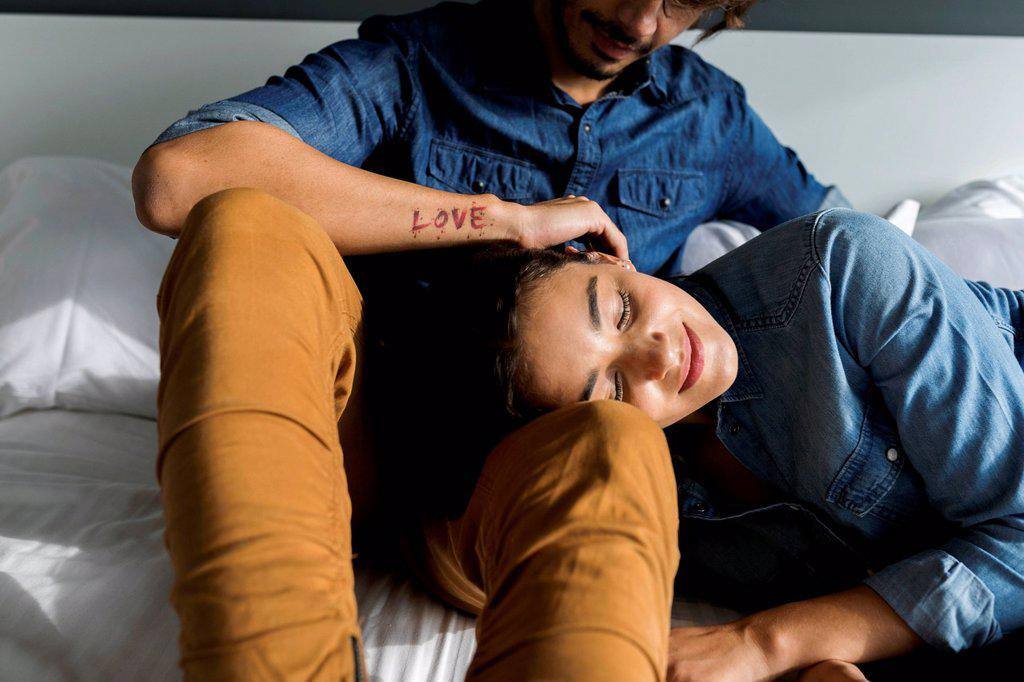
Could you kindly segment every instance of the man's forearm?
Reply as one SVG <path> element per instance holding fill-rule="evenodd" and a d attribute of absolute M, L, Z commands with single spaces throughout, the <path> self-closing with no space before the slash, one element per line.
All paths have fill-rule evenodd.
<path fill-rule="evenodd" d="M 473 240 L 516 240 L 517 205 L 503 202 L 493 195 L 460 195 L 393 179 L 335 161 L 294 137 L 268 124 L 247 121 L 222 124 L 153 146 L 142 156 L 133 175 L 133 189 L 139 221 L 155 232 L 176 236 L 192 206 L 205 196 L 230 187 L 252 187 L 266 191 L 294 205 L 316 218 L 343 256 L 465 244 Z"/>
<path fill-rule="evenodd" d="M 760 643 L 772 670 L 776 675 L 803 668 L 825 660 L 836 659 L 857 663 L 881 659 L 904 654 L 922 645 L 922 641 L 871 587 L 861 585 L 845 591 L 813 599 L 784 605 L 751 616 L 743 621 Z"/>

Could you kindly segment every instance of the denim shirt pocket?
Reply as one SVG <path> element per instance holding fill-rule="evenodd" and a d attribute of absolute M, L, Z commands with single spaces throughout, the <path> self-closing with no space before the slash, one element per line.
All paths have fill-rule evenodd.
<path fill-rule="evenodd" d="M 698 171 L 686 170 L 640 169 L 621 169 L 617 172 L 618 192 L 618 202 L 620 206 L 639 213 L 634 216 L 641 225 L 645 220 L 653 223 L 663 220 L 669 219 L 694 210 L 702 206 L 705 200 L 706 191 L 704 174 Z"/>
<path fill-rule="evenodd" d="M 826 500 L 861 517 L 872 511 L 892 489 L 904 465 L 905 455 L 900 445 L 896 430 L 885 408 L 877 403 L 869 403 L 865 411 L 857 444 L 833 479 L 826 494 Z"/>
<path fill-rule="evenodd" d="M 494 194 L 503 200 L 520 202 L 532 199 L 534 190 L 537 167 L 520 160 L 466 144 L 444 140 L 434 139 L 431 143 L 427 172 L 436 188 L 464 194 Z"/>

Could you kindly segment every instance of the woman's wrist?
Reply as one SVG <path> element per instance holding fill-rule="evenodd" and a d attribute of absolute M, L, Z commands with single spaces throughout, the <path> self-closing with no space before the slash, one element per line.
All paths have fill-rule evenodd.
<path fill-rule="evenodd" d="M 760 652 L 772 676 L 778 676 L 805 666 L 799 659 L 799 643 L 794 641 L 792 634 L 785 629 L 783 620 L 775 616 L 774 609 L 754 614 L 737 622 L 744 639 Z"/>
<path fill-rule="evenodd" d="M 859 663 L 904 654 L 921 645 L 922 641 L 883 599 L 868 586 L 859 585 L 844 591 L 783 605 L 752 615 L 737 622 L 749 639 L 761 650 L 772 673 L 777 676 L 830 659 Z"/>

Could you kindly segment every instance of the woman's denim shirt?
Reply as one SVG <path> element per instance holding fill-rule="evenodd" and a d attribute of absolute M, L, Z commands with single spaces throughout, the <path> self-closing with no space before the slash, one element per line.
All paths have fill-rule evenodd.
<path fill-rule="evenodd" d="M 838 190 L 819 184 L 791 149 L 784 147 L 747 103 L 743 87 L 683 46 L 667 45 L 632 65 L 615 83 L 617 88 L 584 108 L 552 83 L 529 2 L 499 0 L 470 5 L 449 2 L 404 16 L 370 18 L 359 27 L 359 40 L 344 40 L 325 47 L 262 86 L 192 111 L 158 136 L 156 143 L 230 121 L 255 120 L 276 126 L 336 160 L 425 186 L 463 194 L 489 193 L 509 201 L 527 204 L 572 194 L 597 200 L 628 238 L 634 263 L 644 272 L 678 275 L 685 241 L 694 227 L 713 218 L 734 219 L 763 229 L 828 206 L 848 205 Z"/>
<path fill-rule="evenodd" d="M 963 280 L 913 240 L 882 219 L 847 209 L 832 209 L 773 228 L 690 276 L 673 280 L 701 302 L 732 336 L 739 354 L 738 378 L 718 402 L 717 436 L 745 466 L 792 498 L 793 503 L 729 514 L 702 495 L 698 485 L 682 481 L 683 571 L 690 560 L 710 573 L 731 576 L 737 585 L 766 580 L 756 558 L 757 548 L 804 543 L 815 554 L 804 567 L 812 583 L 822 571 L 845 572 L 848 577 L 867 567 L 865 581 L 930 645 L 956 650 L 982 645 L 1024 625 L 1024 353 L 1022 313 L 1024 294 Z M 699 537 L 687 553 L 686 522 L 704 519 L 691 527 Z M 787 562 L 774 561 L 769 571 L 782 571 Z"/>

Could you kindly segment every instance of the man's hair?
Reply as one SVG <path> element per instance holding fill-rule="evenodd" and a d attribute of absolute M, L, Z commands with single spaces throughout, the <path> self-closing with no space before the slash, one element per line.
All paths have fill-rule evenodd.
<path fill-rule="evenodd" d="M 691 4 L 700 8 L 706 8 L 702 22 L 712 22 L 705 27 L 697 41 L 697 44 L 726 29 L 738 29 L 744 27 L 745 23 L 744 18 L 748 11 L 755 5 L 758 0 L 692 0 Z"/>

